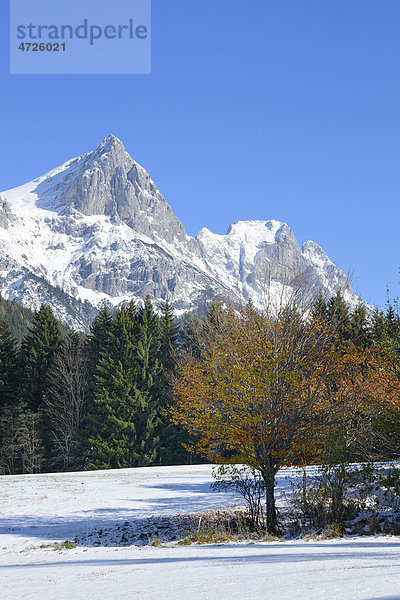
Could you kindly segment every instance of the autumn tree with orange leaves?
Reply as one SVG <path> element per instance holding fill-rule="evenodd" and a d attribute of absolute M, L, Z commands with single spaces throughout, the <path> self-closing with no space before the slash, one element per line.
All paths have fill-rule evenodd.
<path fill-rule="evenodd" d="M 339 417 L 343 418 L 357 400 L 359 382 L 357 378 L 361 358 L 355 348 L 344 350 L 339 348 L 335 335 L 322 318 L 300 316 L 295 308 L 287 308 L 279 318 L 268 315 L 259 315 L 251 311 L 239 316 L 230 315 L 225 334 L 208 340 L 199 357 L 189 353 L 185 355 L 174 383 L 175 405 L 170 409 L 174 423 L 184 426 L 196 439 L 190 448 L 216 463 L 241 463 L 251 466 L 261 474 L 266 490 L 266 528 L 272 534 L 279 534 L 279 527 L 274 491 L 276 473 L 282 466 L 308 464 L 317 460 L 328 430 Z"/>
<path fill-rule="evenodd" d="M 368 358 L 368 369 L 365 379 L 366 394 L 368 409 L 371 418 L 373 433 L 373 452 L 375 457 L 384 460 L 393 458 L 398 459 L 400 451 L 400 360 L 392 351 L 379 349 L 372 352 Z"/>

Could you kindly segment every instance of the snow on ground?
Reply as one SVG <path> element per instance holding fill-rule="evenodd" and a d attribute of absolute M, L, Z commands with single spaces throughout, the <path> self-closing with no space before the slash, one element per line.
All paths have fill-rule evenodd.
<path fill-rule="evenodd" d="M 126 599 L 220 599 L 341 600 L 400 600 L 400 537 L 357 538 L 319 542 L 302 540 L 267 543 L 238 543 L 198 546 L 179 546 L 172 544 L 167 547 L 137 546 L 112 547 L 84 545 L 68 550 L 55 550 L 54 542 L 84 536 L 100 529 L 126 523 L 148 522 L 149 517 L 174 515 L 236 505 L 240 501 L 232 495 L 210 492 L 211 466 L 187 466 L 31 476 L 9 476 L 0 478 L 0 587 L 2 599 L 81 600 Z M 283 471 L 279 479 L 278 492 L 290 487 L 289 477 L 293 472 Z"/>

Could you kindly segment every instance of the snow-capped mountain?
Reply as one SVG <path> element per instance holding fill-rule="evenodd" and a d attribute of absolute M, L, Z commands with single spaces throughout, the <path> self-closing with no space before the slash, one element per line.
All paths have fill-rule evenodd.
<path fill-rule="evenodd" d="M 115 306 L 132 299 L 141 300 L 148 294 L 158 303 L 168 296 L 178 314 L 196 308 L 203 308 L 210 299 L 217 297 L 239 306 L 251 297 L 255 305 L 262 308 L 301 287 L 309 296 L 321 292 L 330 297 L 340 288 L 351 305 L 358 301 L 344 274 L 314 242 L 307 242 L 300 248 L 292 231 L 285 223 L 274 221 L 241 221 L 230 226 L 226 235 L 216 235 L 204 227 L 195 238 L 190 237 L 146 171 L 129 156 L 120 140 L 110 134 L 95 151 L 72 160 L 27 184 L 0 194 L 0 294 L 35 309 L 43 302 L 50 304 L 58 316 L 74 327 L 85 329 L 101 303 L 107 301 Z"/>

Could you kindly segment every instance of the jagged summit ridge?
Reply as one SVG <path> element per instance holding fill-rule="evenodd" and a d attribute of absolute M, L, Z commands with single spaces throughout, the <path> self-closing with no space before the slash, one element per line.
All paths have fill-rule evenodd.
<path fill-rule="evenodd" d="M 178 312 L 204 307 L 214 296 L 238 305 L 251 298 L 259 308 L 265 307 L 266 297 L 278 297 L 284 289 L 294 285 L 300 273 L 305 277 L 310 293 L 322 292 L 329 296 L 341 287 L 348 302 L 353 303 L 357 300 L 345 276 L 314 242 L 306 242 L 301 250 L 290 227 L 279 221 L 240 221 L 231 225 L 225 235 L 214 234 L 204 227 L 195 239 L 189 236 L 146 170 L 127 153 L 122 142 L 116 136 L 108 135 L 94 151 L 71 160 L 31 182 L 0 194 L 0 294 L 34 308 L 44 301 L 52 304 L 58 314 L 76 328 L 87 328 L 87 317 L 105 300 L 116 306 L 125 301 L 133 299 L 139 300 L 148 294 L 158 303 L 168 296 Z"/>

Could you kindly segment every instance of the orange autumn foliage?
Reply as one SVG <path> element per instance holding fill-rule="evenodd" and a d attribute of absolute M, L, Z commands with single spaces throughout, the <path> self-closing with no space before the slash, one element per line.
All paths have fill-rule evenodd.
<path fill-rule="evenodd" d="M 355 349 L 339 350 L 334 334 L 328 330 L 325 321 L 314 319 L 289 318 L 279 321 L 267 315 L 250 318 L 242 317 L 231 318 L 231 326 L 224 339 L 218 338 L 208 344 L 200 359 L 187 354 L 174 383 L 175 404 L 171 409 L 172 421 L 183 426 L 198 439 L 190 447 L 215 462 L 242 462 L 262 470 L 268 465 L 274 474 L 280 466 L 314 462 L 318 458 L 322 439 L 335 419 L 351 410 L 351 402 L 356 398 L 361 357 Z"/>

